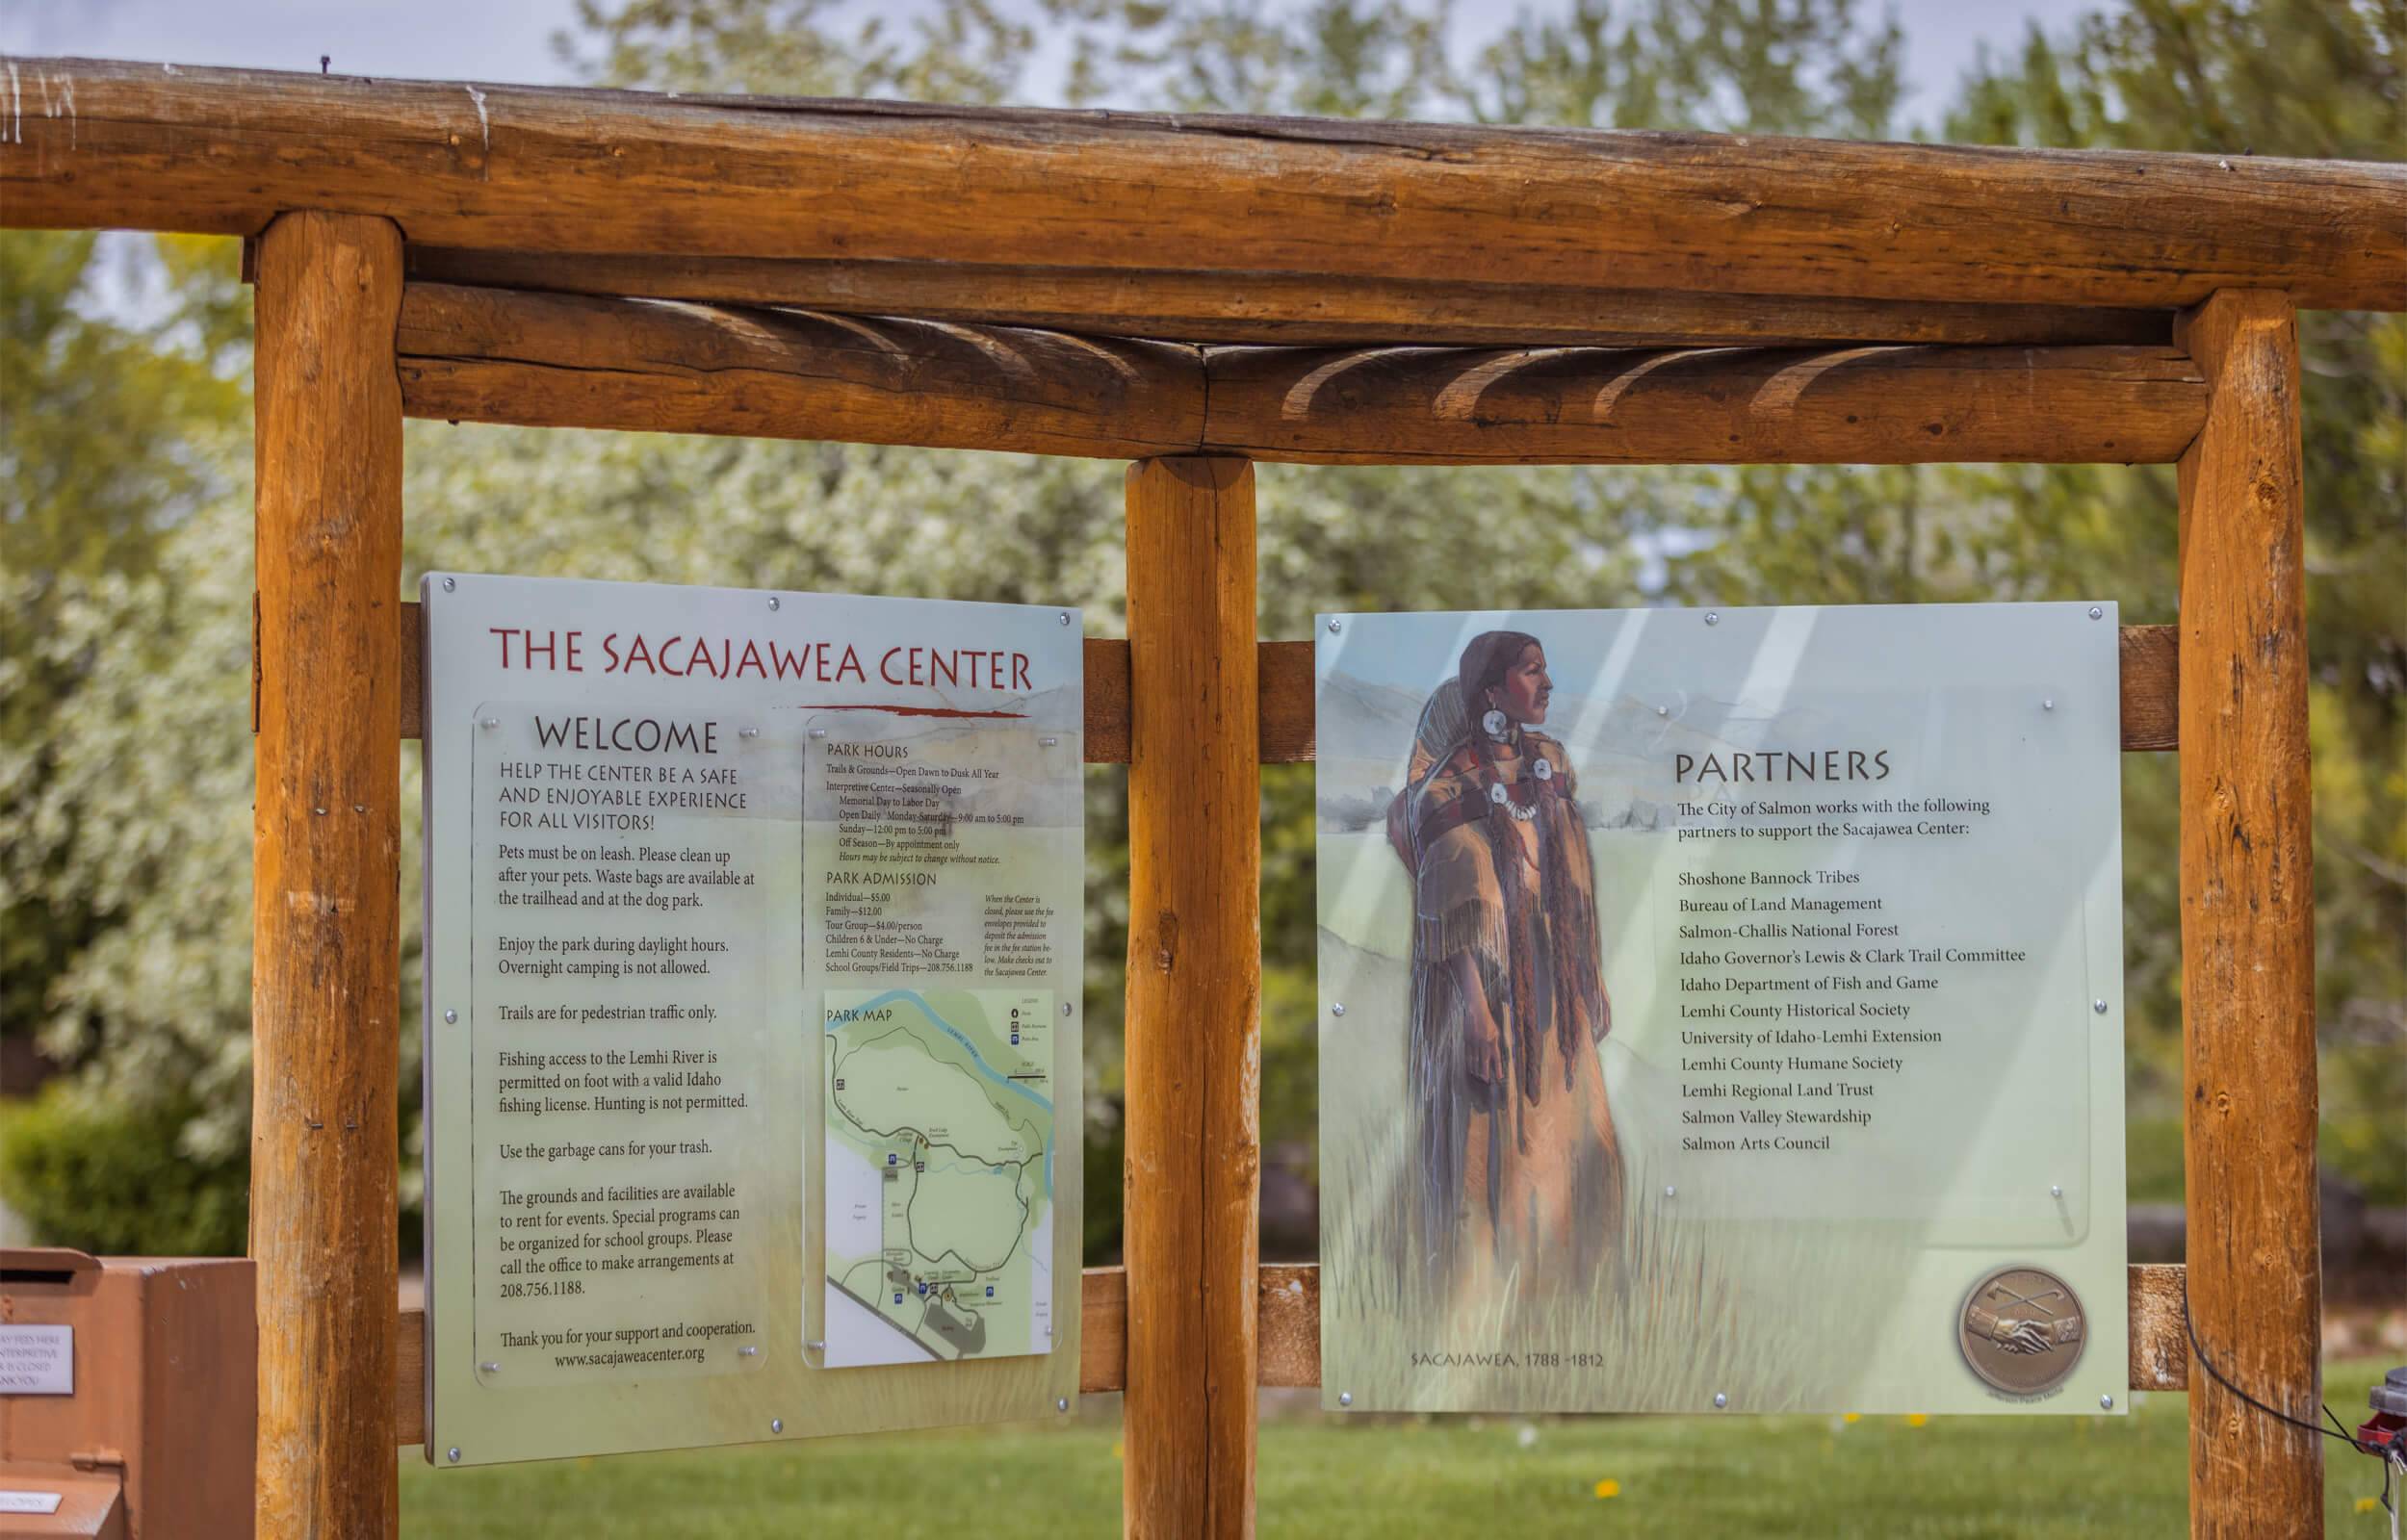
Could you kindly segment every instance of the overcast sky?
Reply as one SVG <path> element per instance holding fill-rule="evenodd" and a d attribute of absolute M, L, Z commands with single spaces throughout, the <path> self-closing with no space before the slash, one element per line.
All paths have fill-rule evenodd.
<path fill-rule="evenodd" d="M 551 34 L 573 23 L 574 0 L 0 0 L 0 52 L 314 70 L 321 55 L 331 55 L 338 72 L 375 76 L 563 84 L 569 77 L 550 49 Z M 1906 36 L 1907 118 L 1935 118 L 1983 39 L 1995 49 L 2014 47 L 2032 19 L 2056 30 L 2098 0 L 1892 0 Z M 881 0 L 875 10 L 895 20 L 928 10 L 927 0 Z M 1498 13 L 1506 8 L 1463 0 L 1458 13 L 1469 18 Z M 1042 105 L 1053 83 L 1042 78 L 1026 82 L 1025 98 Z M 1035 13 L 1035 0 L 1002 0 L 1003 11 Z M 840 13 L 866 15 L 867 7 L 848 3 Z M 1877 0 L 1866 0 L 1865 12 L 1877 14 Z M 1487 29 L 1471 21 L 1472 36 Z"/>

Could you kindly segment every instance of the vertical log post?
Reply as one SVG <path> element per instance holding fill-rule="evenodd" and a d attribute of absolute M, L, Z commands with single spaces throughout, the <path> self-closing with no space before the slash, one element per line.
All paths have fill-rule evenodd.
<path fill-rule="evenodd" d="M 2223 291 L 2184 318 L 2180 334 L 2212 386 L 2207 424 L 2180 462 L 2179 746 L 2188 1302 L 2197 1336 L 2215 1367 L 2253 1396 L 2309 1424 L 2319 1418 L 2319 1251 L 2312 871 L 2298 355 L 2293 307 L 2282 293 Z M 2321 1439 L 2250 1408 L 2199 1372 L 2190 1379 L 2191 1532 L 2199 1536 L 2321 1535 Z"/>
<path fill-rule="evenodd" d="M 399 1527 L 393 1400 L 397 1269 L 398 909 L 401 407 L 394 346 L 402 275 L 400 231 L 388 220 L 357 216 L 297 212 L 279 217 L 259 240 L 256 274 L 257 768 L 254 823 L 254 1029 L 250 1251 L 256 1261 L 259 1337 L 257 1520 L 263 1539 L 394 1536 Z"/>
<path fill-rule="evenodd" d="M 1174 1540 L 1253 1534 L 1257 1363 L 1260 783 L 1257 709 L 1255 500 L 1252 468 L 1241 458 L 1179 457 L 1140 461 L 1128 471 L 1126 504 L 1131 721 L 1129 957 L 1126 983 L 1125 1249 L 1128 1280 L 1124 1499 L 1126 1534 Z"/>

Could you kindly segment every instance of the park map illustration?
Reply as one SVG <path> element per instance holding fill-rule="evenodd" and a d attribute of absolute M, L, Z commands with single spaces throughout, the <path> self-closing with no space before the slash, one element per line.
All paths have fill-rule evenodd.
<path fill-rule="evenodd" d="M 981 988 L 827 990 L 822 1014 L 826 1128 L 826 1366 L 835 1367 L 1041 1353 L 1050 1350 L 1053 1113 L 1051 1081 L 1053 1003 L 1050 991 Z"/>

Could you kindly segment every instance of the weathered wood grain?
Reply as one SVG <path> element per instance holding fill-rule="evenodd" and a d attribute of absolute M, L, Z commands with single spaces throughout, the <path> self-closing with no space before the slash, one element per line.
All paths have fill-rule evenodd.
<path fill-rule="evenodd" d="M 391 1399 L 398 1445 L 404 1447 L 425 1444 L 427 1420 L 426 1344 L 426 1317 L 424 1307 L 402 1307 L 395 1331 L 395 1374 Z"/>
<path fill-rule="evenodd" d="M 2174 626 L 2127 626 L 2120 632 L 2122 747 L 2128 752 L 2172 750 L 2176 745 L 2177 649 Z M 1311 642 L 1265 641 L 1257 643 L 1257 688 L 1260 757 L 1264 763 L 1307 762 L 1315 757 L 1315 686 Z M 1085 643 L 1084 750 L 1089 763 L 1126 763 L 1129 756 L 1130 707 L 1127 642 L 1122 638 L 1088 638 Z M 419 606 L 405 603 L 401 610 L 401 737 L 421 735 L 423 646 Z"/>
<path fill-rule="evenodd" d="M 1082 1274 L 1080 1394 L 1120 1392 L 1126 1384 L 1127 1358 L 1126 1351 L 1127 1280 L 1124 1268 L 1087 1268 Z"/>
<path fill-rule="evenodd" d="M 1258 644 L 1258 690 L 1261 755 L 1265 763 L 1307 762 L 1314 757 L 1316 735 L 1316 684 L 1312 643 L 1307 641 L 1265 641 Z"/>
<path fill-rule="evenodd" d="M 2135 1265 L 2130 1268 L 2129 1385 L 2135 1391 L 2182 1391 L 2188 1388 L 2189 1353 L 2184 1298 L 2185 1268 L 2181 1265 Z"/>
<path fill-rule="evenodd" d="M 1184 450 L 1276 461 L 1404 464 L 1669 463 L 2171 462 L 2194 439 L 2205 413 L 2205 380 L 2193 363 L 2170 346 L 1743 348 L 1203 348 L 1026 329 L 421 284 L 409 287 L 398 344 L 406 411 L 421 418 L 884 443 L 1126 458 Z"/>
<path fill-rule="evenodd" d="M 1192 347 L 1069 336 L 1058 332 L 826 315 L 791 310 L 741 309 L 413 284 L 404 297 L 397 342 L 404 401 L 413 416 L 499 423 L 979 449 L 1125 459 L 1192 447 L 1202 437 L 1204 384 Z"/>
<path fill-rule="evenodd" d="M 1083 651 L 1084 758 L 1089 763 L 1127 763 L 1130 752 L 1130 692 L 1128 648 L 1126 639 L 1087 638 Z"/>
<path fill-rule="evenodd" d="M 1320 1382 L 1320 1282 L 1317 1265 L 1272 1265 L 1261 1268 L 1259 1275 L 1260 1384 L 1272 1387 L 1317 1387 Z"/>
<path fill-rule="evenodd" d="M 2312 823 L 2298 356 L 2293 307 L 2280 293 L 2221 293 L 2184 320 L 2184 341 L 2207 371 L 2213 392 L 2206 425 L 2180 463 L 2180 833 L 2188 1304 L 2201 1343 L 2225 1375 L 2309 1427 L 2296 1428 L 2250 1408 L 2210 1378 L 2191 1399 L 2190 1531 L 2199 1536 L 2320 1535 L 2322 1440 L 2312 1430 L 2319 1416 L 2320 1277 Z"/>
<path fill-rule="evenodd" d="M 1260 827 L 1254 474 L 1243 459 L 1182 457 L 1141 461 L 1128 469 L 1126 527 L 1130 696 L 1124 1245 L 1129 1279 L 1123 1524 L 1129 1536 L 1251 1536 L 1254 1525 L 1259 1166 Z"/>
<path fill-rule="evenodd" d="M 2174 750 L 2177 746 L 2179 656 L 2177 628 L 2165 625 L 2123 626 L 2119 635 L 2121 747 L 2127 752 Z"/>
<path fill-rule="evenodd" d="M 391 342 L 401 294 L 401 232 L 382 218 L 303 212 L 280 217 L 262 239 L 258 261 L 256 379 L 257 702 L 249 1251 L 257 1265 L 258 1375 L 257 1529 L 264 1538 L 393 1534 L 399 1520 L 392 1399 L 397 1247 L 401 654 L 401 412 Z"/>
<path fill-rule="evenodd" d="M 409 82 L 19 56 L 12 60 L 22 130 L 0 149 L 0 216 L 13 224 L 255 234 L 284 208 L 334 208 L 386 216 L 427 244 L 498 249 L 965 263 L 1103 270 L 1287 274 L 1302 309 L 1361 278 L 1708 293 L 2144 307 L 2194 304 L 2220 287 L 2281 287 L 2314 308 L 2407 308 L 2407 167 L 2380 164 L 1805 141 L 1776 138 L 1012 110 Z"/>
<path fill-rule="evenodd" d="M 1139 274 L 1075 267 L 531 252 L 413 246 L 405 253 L 412 282 L 754 305 L 1056 329 L 1090 335 L 1280 346 L 1439 345 L 1650 347 L 1720 345 L 1792 346 L 1842 343 L 2161 346 L 2171 339 L 2170 310 L 1709 294 L 1481 282 L 1460 277 L 1427 281 L 1358 278 L 1337 286 L 1302 274 L 1162 270 Z"/>
<path fill-rule="evenodd" d="M 1834 349 L 1707 348 L 1645 351 L 1584 348 L 1213 349 L 1206 433 L 1215 448 L 1262 459 L 1316 463 L 1544 464 L 2056 462 L 2167 462 L 2179 457 L 2204 417 L 2205 382 L 2188 358 L 2168 347 L 1937 347 L 1882 346 Z"/>

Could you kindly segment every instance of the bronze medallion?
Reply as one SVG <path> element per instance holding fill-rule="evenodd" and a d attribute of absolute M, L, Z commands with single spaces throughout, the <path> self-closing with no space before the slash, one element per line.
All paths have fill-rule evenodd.
<path fill-rule="evenodd" d="M 1999 1269 L 1983 1276 L 1971 1290 L 1960 1312 L 1957 1332 L 1960 1350 L 1972 1371 L 1991 1387 L 2013 1397 L 2034 1397 L 2052 1391 L 2068 1377 L 2081 1360 L 2086 1340 L 2084 1311 L 2071 1289 L 2060 1277 L 2040 1269 L 2018 1265 Z"/>

